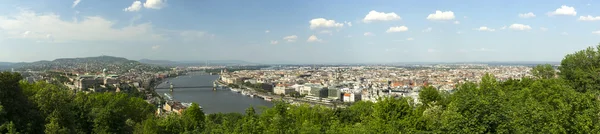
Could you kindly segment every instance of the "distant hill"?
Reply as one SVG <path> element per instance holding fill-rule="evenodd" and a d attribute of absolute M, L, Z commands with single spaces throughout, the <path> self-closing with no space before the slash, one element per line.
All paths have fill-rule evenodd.
<path fill-rule="evenodd" d="M 13 64 L 15 63 L 7 62 L 0 62 L 0 66 L 8 66 Z"/>
<path fill-rule="evenodd" d="M 8 70 L 13 66 L 10 66 L 14 64 L 15 63 L 5 62 L 0 62 L 0 71 Z"/>
<path fill-rule="evenodd" d="M 61 70 L 70 70 L 77 69 L 85 71 L 95 72 L 99 72 L 105 69 L 112 71 L 125 72 L 131 69 L 134 69 L 142 71 L 152 71 L 165 70 L 166 68 L 153 65 L 146 64 L 120 57 L 106 56 L 100 56 L 96 57 L 74 58 L 64 58 L 58 59 L 51 61 L 40 61 L 28 63 L 20 63 L 12 64 L 11 66 L 20 70 L 26 70 L 28 69 L 41 71 L 44 70 L 54 70 L 52 69 Z"/>
<path fill-rule="evenodd" d="M 180 61 L 160 60 L 154 60 L 146 59 L 142 59 L 138 62 L 149 64 L 159 65 L 176 66 L 203 66 L 208 64 L 209 65 L 240 65 L 257 64 L 240 60 L 218 60 L 198 61 Z"/>

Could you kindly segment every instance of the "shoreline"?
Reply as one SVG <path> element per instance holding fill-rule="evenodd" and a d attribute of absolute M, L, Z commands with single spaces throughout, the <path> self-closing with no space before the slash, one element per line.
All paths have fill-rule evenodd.
<path fill-rule="evenodd" d="M 342 108 L 347 106 L 340 104 L 329 103 L 323 102 L 317 102 L 301 99 L 303 98 L 283 97 L 279 95 L 269 95 L 268 91 L 267 93 L 260 92 L 250 87 L 245 86 L 240 84 L 233 84 L 239 86 L 241 91 L 250 91 L 249 95 L 250 94 L 256 96 L 260 98 L 270 97 L 271 99 L 272 100 L 268 102 L 271 102 L 275 100 L 279 100 L 283 101 L 287 103 L 300 105 L 302 104 L 317 105 L 324 106 L 330 108 Z M 217 79 L 216 82 L 226 87 L 230 88 L 229 86 L 219 79 Z M 244 89 L 241 88 L 246 88 Z"/>

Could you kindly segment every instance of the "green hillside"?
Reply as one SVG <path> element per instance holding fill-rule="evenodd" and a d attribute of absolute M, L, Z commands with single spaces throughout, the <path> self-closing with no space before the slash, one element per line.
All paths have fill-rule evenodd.
<path fill-rule="evenodd" d="M 169 68 L 154 65 L 144 64 L 133 60 L 129 60 L 125 58 L 108 56 L 101 56 L 97 57 L 75 58 L 68 58 L 58 59 L 51 61 L 41 61 L 29 63 L 19 63 L 12 65 L 19 70 L 32 70 L 36 71 L 55 70 L 80 70 L 90 72 L 100 72 L 104 69 L 114 70 L 120 72 L 126 72 L 132 69 L 142 71 L 155 71 L 166 70 Z"/>

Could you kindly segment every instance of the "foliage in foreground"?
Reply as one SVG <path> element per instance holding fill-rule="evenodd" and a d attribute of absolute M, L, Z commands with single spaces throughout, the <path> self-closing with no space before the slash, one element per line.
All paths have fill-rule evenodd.
<path fill-rule="evenodd" d="M 287 134 L 292 133 L 356 133 L 360 134 L 383 133 L 599 133 L 600 127 L 599 79 L 600 57 L 599 50 L 587 49 L 565 57 L 560 68 L 560 73 L 556 73 L 550 66 L 541 65 L 533 69 L 534 78 L 511 79 L 500 83 L 491 75 L 485 75 L 480 84 L 468 83 L 458 86 L 455 92 L 451 94 L 428 87 L 421 91 L 419 98 L 421 103 L 412 103 L 411 98 L 381 98 L 377 103 L 359 102 L 345 109 L 331 109 L 317 106 L 313 107 L 306 105 L 294 106 L 281 102 L 276 102 L 272 108 L 265 109 L 261 114 L 257 114 L 253 108 L 248 108 L 245 114 L 231 113 L 204 114 L 196 103 L 179 115 L 169 115 L 165 117 L 157 117 L 153 115 L 154 107 L 140 98 L 122 93 L 94 93 L 90 94 L 74 93 L 51 84 L 43 83 L 31 84 L 20 82 L 21 78 L 18 74 L 0 73 L 0 133 L 138 133 L 143 134 L 166 133 L 271 133 Z"/>

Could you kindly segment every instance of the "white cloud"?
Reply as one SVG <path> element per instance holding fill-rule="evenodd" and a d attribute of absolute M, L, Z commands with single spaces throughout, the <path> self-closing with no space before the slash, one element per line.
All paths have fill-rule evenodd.
<path fill-rule="evenodd" d="M 459 31 L 455 32 L 458 34 L 462 34 L 464 32 Z"/>
<path fill-rule="evenodd" d="M 270 33 L 270 31 L 268 30 L 266 30 L 265 33 Z"/>
<path fill-rule="evenodd" d="M 140 39 L 145 39 L 143 41 L 154 42 L 168 40 L 160 34 L 157 34 L 153 27 L 150 23 L 146 23 L 127 26 L 120 28 L 116 26 L 116 22 L 110 21 L 103 18 L 95 16 L 91 17 L 87 16 L 82 16 L 83 20 L 75 21 L 62 21 L 60 16 L 52 13 L 40 14 L 30 11 L 24 10 L 17 14 L 8 16 L 0 16 L 0 34 L 4 34 L 3 36 L 10 38 L 39 39 L 46 39 L 48 34 L 51 34 L 52 38 L 57 42 L 88 41 L 140 41 Z M 22 37 L 21 34 L 25 31 L 30 31 L 26 37 Z"/>
<path fill-rule="evenodd" d="M 591 32 L 593 33 L 591 34 L 596 34 L 600 35 L 600 30 L 598 31 Z"/>
<path fill-rule="evenodd" d="M 298 37 L 295 35 L 289 35 L 291 36 L 287 36 L 282 39 L 285 40 L 288 42 L 295 42 L 296 41 Z"/>
<path fill-rule="evenodd" d="M 499 29 L 504 30 L 507 28 L 507 27 L 508 26 L 504 26 Z"/>
<path fill-rule="evenodd" d="M 146 8 L 155 9 L 160 9 L 166 6 L 166 0 L 146 0 L 146 2 L 142 5 Z"/>
<path fill-rule="evenodd" d="M 376 21 L 384 21 L 399 20 L 402 18 L 395 13 L 393 12 L 388 13 L 382 12 L 378 12 L 374 10 L 372 10 L 363 18 L 363 22 L 368 23 Z"/>
<path fill-rule="evenodd" d="M 428 49 L 427 52 L 433 53 L 436 52 L 440 52 L 438 50 L 434 49 Z"/>
<path fill-rule="evenodd" d="M 532 18 L 536 16 L 536 15 L 531 12 L 527 13 L 517 15 L 521 18 Z"/>
<path fill-rule="evenodd" d="M 566 32 L 562 32 L 561 35 L 568 35 L 568 33 Z"/>
<path fill-rule="evenodd" d="M 600 20 L 600 16 L 596 16 L 596 17 L 589 15 L 587 16 L 580 16 L 578 20 L 583 21 L 596 21 Z"/>
<path fill-rule="evenodd" d="M 385 32 L 389 33 L 396 32 L 401 32 L 408 31 L 408 28 L 405 26 L 398 26 L 396 27 L 391 27 Z"/>
<path fill-rule="evenodd" d="M 549 28 L 541 27 L 540 26 L 540 30 L 543 31 L 547 31 L 548 29 Z"/>
<path fill-rule="evenodd" d="M 374 36 L 376 35 L 370 32 L 366 32 L 362 35 L 367 36 Z"/>
<path fill-rule="evenodd" d="M 317 18 L 309 21 L 310 25 L 310 29 L 323 28 L 340 28 L 344 26 L 344 24 L 340 23 L 336 23 L 336 21 L 334 20 L 329 20 L 322 18 Z"/>
<path fill-rule="evenodd" d="M 156 50 L 160 48 L 162 46 L 158 45 L 155 45 L 151 47 L 151 49 Z"/>
<path fill-rule="evenodd" d="M 352 27 L 352 23 L 350 22 L 345 22 L 347 21 L 343 22 L 350 27 Z"/>
<path fill-rule="evenodd" d="M 321 42 L 322 40 L 317 38 L 315 35 L 311 35 L 307 40 L 307 42 Z"/>
<path fill-rule="evenodd" d="M 454 24 L 460 24 L 460 22 L 458 21 L 454 21 Z"/>
<path fill-rule="evenodd" d="M 278 44 L 278 41 L 274 40 L 270 41 L 270 44 Z"/>
<path fill-rule="evenodd" d="M 519 24 L 513 24 L 509 26 L 510 29 L 517 30 L 528 30 L 532 29 L 529 25 Z"/>
<path fill-rule="evenodd" d="M 348 38 L 354 37 L 351 35 L 347 35 L 347 39 Z"/>
<path fill-rule="evenodd" d="M 496 30 L 494 29 L 492 29 L 485 26 L 481 26 L 483 27 L 480 27 L 474 30 L 483 31 L 488 31 L 492 32 Z"/>
<path fill-rule="evenodd" d="M 131 6 L 130 6 L 126 8 L 122 10 L 124 11 L 135 12 L 140 10 L 142 6 L 142 3 L 139 1 L 134 1 Z"/>
<path fill-rule="evenodd" d="M 75 0 L 73 3 L 72 8 L 76 7 L 78 4 L 79 2 L 80 4 L 81 0 Z"/>
<path fill-rule="evenodd" d="M 23 37 L 27 37 L 31 32 L 29 31 L 25 31 L 22 35 Z"/>
<path fill-rule="evenodd" d="M 433 30 L 431 29 L 433 28 L 429 27 L 426 29 L 422 30 L 422 32 L 431 32 Z"/>
<path fill-rule="evenodd" d="M 427 19 L 430 20 L 451 20 L 455 18 L 455 16 L 453 12 L 451 11 L 445 11 L 443 12 L 439 10 L 436 10 L 435 13 L 431 14 L 428 15 Z"/>
<path fill-rule="evenodd" d="M 574 7 L 570 7 L 565 5 L 562 5 L 562 6 L 554 11 L 548 13 L 549 16 L 556 15 L 568 15 L 575 16 L 577 12 L 576 11 Z"/>
<path fill-rule="evenodd" d="M 410 41 L 414 40 L 414 38 L 408 38 L 405 40 Z"/>

